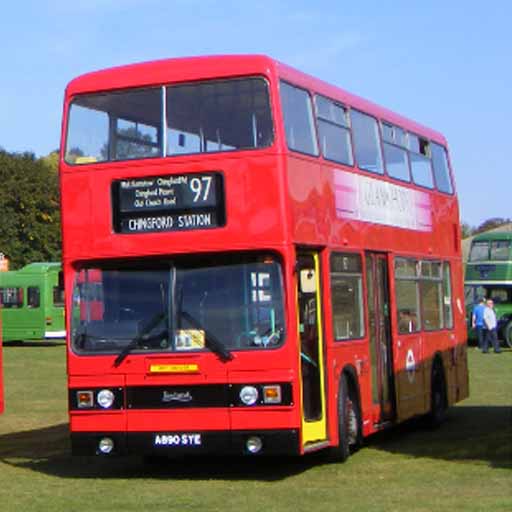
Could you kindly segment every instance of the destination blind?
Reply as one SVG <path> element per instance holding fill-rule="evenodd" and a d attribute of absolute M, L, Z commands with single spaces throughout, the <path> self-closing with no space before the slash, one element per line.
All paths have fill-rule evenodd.
<path fill-rule="evenodd" d="M 170 175 L 129 179 L 115 181 L 112 185 L 114 228 L 117 233 L 140 233 L 166 231 L 177 231 L 199 229 L 206 229 L 225 225 L 223 184 L 221 173 L 211 173 Z"/>

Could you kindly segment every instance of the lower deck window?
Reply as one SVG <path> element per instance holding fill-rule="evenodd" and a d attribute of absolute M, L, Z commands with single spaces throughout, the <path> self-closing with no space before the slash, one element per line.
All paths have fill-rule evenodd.
<path fill-rule="evenodd" d="M 6 287 L 4 288 L 0 288 L 0 303 L 5 309 L 12 308 L 23 308 L 23 298 L 24 297 L 23 288 L 17 287 Z"/>
<path fill-rule="evenodd" d="M 343 253 L 332 253 L 330 262 L 331 268 L 330 276 L 331 284 L 333 327 L 334 338 L 337 340 L 343 340 L 364 337 L 364 322 L 362 292 L 362 283 L 361 260 L 359 255 Z"/>
<path fill-rule="evenodd" d="M 423 326 L 425 330 L 435 330 L 443 328 L 443 310 L 441 306 L 442 295 L 441 282 L 439 281 L 423 281 L 421 284 L 422 312 L 423 320 Z"/>
<path fill-rule="evenodd" d="M 28 287 L 27 290 L 27 306 L 30 308 L 38 308 L 40 305 L 40 291 L 39 287 Z"/>
<path fill-rule="evenodd" d="M 453 328 L 453 313 L 451 289 L 451 276 L 449 263 L 445 262 L 426 260 L 418 260 L 406 258 L 395 258 L 395 286 L 397 313 L 396 320 L 399 334 L 403 334 L 415 332 L 421 329 L 428 331 Z"/>
<path fill-rule="evenodd" d="M 419 318 L 418 297 L 419 299 L 418 282 L 411 280 L 397 280 L 395 288 L 396 288 L 397 304 L 397 316 L 398 332 L 402 334 L 414 332 L 418 331 L 420 327 Z"/>

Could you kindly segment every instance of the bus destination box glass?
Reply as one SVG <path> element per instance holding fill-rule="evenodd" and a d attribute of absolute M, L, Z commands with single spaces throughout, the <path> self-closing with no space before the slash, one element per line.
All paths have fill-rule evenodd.
<path fill-rule="evenodd" d="M 201 173 L 195 174 L 169 175 L 119 180 L 112 183 L 114 228 L 117 233 L 139 233 L 169 231 L 176 231 L 220 227 L 225 224 L 225 206 L 223 188 L 223 176 L 219 173 Z"/>

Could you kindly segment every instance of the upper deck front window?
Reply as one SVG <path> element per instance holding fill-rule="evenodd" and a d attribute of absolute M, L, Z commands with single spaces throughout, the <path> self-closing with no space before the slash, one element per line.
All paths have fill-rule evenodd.
<path fill-rule="evenodd" d="M 68 163 L 80 164 L 109 161 L 155 157 L 161 155 L 161 125 L 162 113 L 161 88 L 137 90 L 104 94 L 84 95 L 76 98 L 70 106 L 65 158 Z"/>
<path fill-rule="evenodd" d="M 98 94 L 87 94 L 76 97 L 70 105 L 65 157 L 68 163 L 79 164 L 213 152 L 263 148 L 273 144 L 273 127 L 267 83 L 263 78 L 248 78 L 195 83 L 144 89 L 136 89 Z"/>
<path fill-rule="evenodd" d="M 489 259 L 489 241 L 476 241 L 472 243 L 469 259 L 471 261 L 485 261 Z"/>
<path fill-rule="evenodd" d="M 512 259 L 511 255 L 511 251 L 512 243 L 510 240 L 496 240 L 491 242 L 490 255 L 490 260 L 499 260 L 506 261 Z"/>
<path fill-rule="evenodd" d="M 272 143 L 273 133 L 267 86 L 263 79 L 244 79 L 242 80 L 216 81 L 167 87 L 166 92 L 167 155 L 228 151 L 267 147 Z"/>

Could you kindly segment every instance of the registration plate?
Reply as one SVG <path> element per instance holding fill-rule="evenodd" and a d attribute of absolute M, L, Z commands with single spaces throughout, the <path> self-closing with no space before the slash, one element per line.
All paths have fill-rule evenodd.
<path fill-rule="evenodd" d="M 201 434 L 197 433 L 173 433 L 171 434 L 155 434 L 154 439 L 154 446 L 167 446 L 171 447 L 178 446 L 184 446 L 197 447 L 202 446 L 202 441 Z"/>

